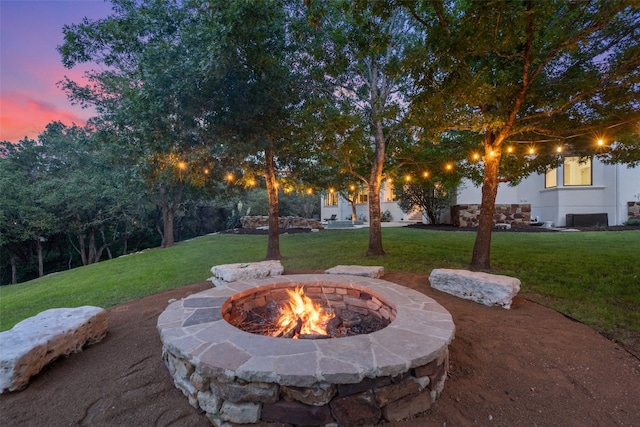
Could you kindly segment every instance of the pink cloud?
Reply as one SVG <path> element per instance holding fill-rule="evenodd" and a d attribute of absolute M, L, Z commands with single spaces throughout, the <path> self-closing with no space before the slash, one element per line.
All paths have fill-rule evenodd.
<path fill-rule="evenodd" d="M 84 127 L 87 120 L 93 113 L 88 110 L 81 110 L 70 108 L 60 108 L 54 104 L 36 99 L 27 94 L 8 93 L 0 98 L 0 141 L 7 141 L 16 142 L 26 137 L 34 139 L 45 129 L 46 125 L 53 121 L 60 121 L 67 125 L 77 124 Z"/>

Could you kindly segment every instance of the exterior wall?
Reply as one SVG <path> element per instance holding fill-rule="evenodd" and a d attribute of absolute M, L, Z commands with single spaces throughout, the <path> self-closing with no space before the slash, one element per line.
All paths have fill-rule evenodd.
<path fill-rule="evenodd" d="M 381 191 L 381 212 L 383 215 L 385 211 L 389 211 L 393 221 L 421 221 L 422 215 L 418 212 L 404 213 L 400 208 L 397 202 L 391 200 L 391 196 L 388 189 L 383 184 Z M 328 219 L 335 214 L 337 220 L 351 220 L 351 216 L 352 212 L 350 203 L 339 195 L 337 206 L 325 206 L 324 202 L 325 200 L 324 196 L 321 196 L 321 219 Z M 357 217 L 365 222 L 369 222 L 369 207 L 368 203 L 357 203 L 356 208 Z"/>
<path fill-rule="evenodd" d="M 496 204 L 518 204 L 527 203 L 531 205 L 531 218 L 537 218 L 543 222 L 550 221 L 556 226 L 566 226 L 566 214 L 584 214 L 607 213 L 609 225 L 622 225 L 629 219 L 627 206 L 628 202 L 640 202 L 640 167 L 630 168 L 624 165 L 607 165 L 594 158 L 592 162 L 592 186 L 563 186 L 563 168 L 559 167 L 557 171 L 558 175 L 557 186 L 552 188 L 545 188 L 545 176 L 540 174 L 535 174 L 525 179 L 515 187 L 511 187 L 503 183 L 499 185 Z M 481 188 L 466 180 L 461 186 L 457 200 L 457 204 L 479 204 L 481 200 Z"/>
<path fill-rule="evenodd" d="M 545 176 L 540 174 L 531 175 L 514 187 L 501 182 L 497 194 L 496 205 L 531 205 L 530 218 L 545 222 L 550 222 L 559 227 L 566 226 L 566 214 L 587 214 L 606 213 L 609 225 L 623 225 L 628 219 L 639 217 L 633 207 L 640 203 L 640 167 L 631 168 L 624 165 L 607 165 L 594 158 L 592 162 L 592 186 L 563 186 L 563 166 L 559 167 L 557 171 L 558 175 L 557 186 L 552 188 L 545 188 Z M 479 205 L 481 201 L 481 188 L 468 181 L 463 181 L 458 192 L 456 205 Z M 334 214 L 340 219 L 351 219 L 351 210 L 347 201 L 341 199 L 338 206 L 334 207 L 321 206 L 322 218 L 327 218 Z M 381 211 L 390 210 L 394 221 L 407 220 L 419 220 L 419 215 L 407 215 L 400 210 L 396 202 L 385 202 L 382 196 Z M 358 215 L 368 219 L 368 204 L 358 204 L 357 209 Z M 443 222 L 455 223 L 457 217 L 454 213 L 452 218 L 444 218 Z"/>

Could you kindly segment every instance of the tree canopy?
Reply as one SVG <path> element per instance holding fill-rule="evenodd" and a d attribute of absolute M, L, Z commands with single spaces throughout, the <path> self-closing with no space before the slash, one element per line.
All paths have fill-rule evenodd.
<path fill-rule="evenodd" d="M 66 78 L 60 84 L 73 102 L 95 106 L 98 113 L 86 129 L 52 123 L 38 141 L 24 140 L 15 146 L 4 144 L 0 164 L 2 231 L 0 245 L 12 248 L 12 257 L 21 257 L 19 241 L 31 247 L 61 229 L 73 236 L 78 250 L 87 263 L 99 258 L 100 247 L 90 237 L 105 232 L 105 240 L 113 239 L 132 205 L 151 199 L 163 215 L 163 247 L 173 244 L 175 217 L 190 195 L 200 192 L 210 198 L 232 188 L 266 186 L 270 218 L 267 259 L 280 259 L 278 224 L 280 191 L 303 183 L 349 191 L 350 186 L 367 188 L 369 207 L 369 255 L 384 255 L 381 230 L 380 193 L 382 180 L 412 174 L 424 189 L 447 188 L 463 175 L 482 185 L 482 208 L 470 268 L 490 270 L 491 229 L 499 183 L 516 183 L 529 174 L 557 166 L 565 154 L 582 158 L 594 155 L 606 162 L 640 165 L 640 10 L 635 0 L 569 2 L 552 0 L 492 1 L 335 0 L 329 1 L 113 0 L 113 13 L 105 18 L 64 26 L 64 43 L 58 48 L 66 68 L 89 62 L 98 67 L 88 72 L 85 86 Z M 94 177 L 109 177 L 109 185 Z M 33 184 L 23 189 L 19 180 Z"/>
<path fill-rule="evenodd" d="M 481 136 L 478 152 L 482 166 L 482 208 L 471 264 L 472 269 L 489 269 L 491 232 L 498 183 L 516 180 L 535 170 L 540 171 L 555 161 L 551 153 L 559 151 L 582 156 L 594 153 L 609 160 L 637 164 L 640 76 L 640 14 L 636 1 L 600 1 L 578 2 L 539 1 L 528 0 L 521 2 L 494 1 L 480 2 L 401 2 L 422 26 L 423 38 L 414 45 L 406 67 L 418 89 L 411 98 L 411 115 L 423 141 L 432 141 L 445 131 Z M 595 145 L 598 138 L 607 141 L 609 149 L 598 154 Z M 529 150 L 536 154 L 527 158 Z"/>

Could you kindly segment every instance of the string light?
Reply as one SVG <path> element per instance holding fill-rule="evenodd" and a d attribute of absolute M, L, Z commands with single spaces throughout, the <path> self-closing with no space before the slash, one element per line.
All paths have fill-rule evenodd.
<path fill-rule="evenodd" d="M 411 181 L 411 177 L 410 175 L 406 175 L 405 177 L 405 181 L 407 182 Z"/>
<path fill-rule="evenodd" d="M 604 146 L 604 140 L 602 139 L 598 139 L 597 143 L 599 147 L 600 146 Z"/>
<path fill-rule="evenodd" d="M 480 155 L 478 153 L 474 153 L 473 156 L 473 160 L 477 160 L 476 161 L 480 159 Z"/>
<path fill-rule="evenodd" d="M 332 193 L 334 193 L 335 190 L 333 188 L 329 188 L 329 192 Z"/>
<path fill-rule="evenodd" d="M 535 150 L 532 146 L 530 149 L 529 147 L 529 154 L 531 155 L 535 154 Z"/>
<path fill-rule="evenodd" d="M 430 177 L 429 176 L 429 172 L 428 171 L 424 171 L 423 173 L 423 177 L 426 178 Z"/>
<path fill-rule="evenodd" d="M 310 187 L 308 190 L 307 188 L 307 194 L 310 195 L 314 192 L 313 191 Z"/>
<path fill-rule="evenodd" d="M 226 176 L 226 180 L 228 181 L 232 181 L 234 178 L 233 174 L 229 173 Z"/>
<path fill-rule="evenodd" d="M 513 151 L 513 147 L 509 146 L 508 148 L 507 146 L 507 151 L 508 153 L 512 153 Z"/>
<path fill-rule="evenodd" d="M 562 146 L 558 146 L 556 149 L 557 154 L 558 153 L 561 153 L 563 151 L 563 147 Z"/>
<path fill-rule="evenodd" d="M 187 165 L 186 162 L 182 161 L 178 162 L 178 168 L 182 170 L 186 169 Z"/>
<path fill-rule="evenodd" d="M 445 169 L 449 171 L 453 169 L 453 165 L 451 163 L 447 163 L 449 164 L 446 164 Z"/>

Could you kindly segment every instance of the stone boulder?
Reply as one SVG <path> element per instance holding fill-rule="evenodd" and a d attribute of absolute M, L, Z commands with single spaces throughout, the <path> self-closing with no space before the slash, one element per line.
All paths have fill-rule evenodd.
<path fill-rule="evenodd" d="M 371 266 L 349 265 L 338 265 L 325 271 L 325 274 L 344 275 L 350 275 L 366 277 L 375 278 L 381 278 L 384 274 L 384 266 Z"/>
<path fill-rule="evenodd" d="M 214 286 L 223 286 L 228 283 L 240 280 L 262 278 L 272 276 L 277 276 L 282 275 L 284 268 L 279 260 L 271 260 L 258 262 L 227 264 L 214 266 L 210 269 L 213 275 L 209 280 L 213 282 Z"/>
<path fill-rule="evenodd" d="M 106 310 L 88 305 L 76 308 L 57 308 L 46 310 L 34 316 L 17 323 L 11 330 L 0 333 L 0 393 L 24 389 L 28 384 L 30 378 L 40 372 L 43 367 L 59 357 L 79 352 L 86 346 L 100 341 L 106 336 L 108 327 Z"/>
<path fill-rule="evenodd" d="M 431 273 L 429 279 L 432 288 L 439 290 L 464 299 L 468 299 L 489 306 L 499 306 L 506 309 L 510 308 L 513 299 L 520 290 L 520 280 L 509 276 L 491 274 L 480 272 L 473 272 L 466 270 L 442 269 L 434 269 Z"/>

